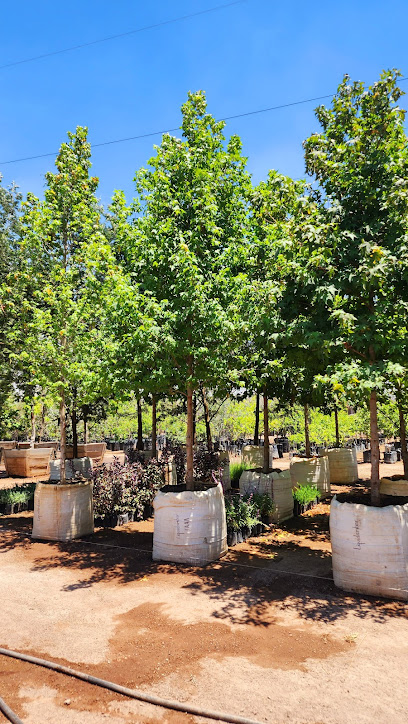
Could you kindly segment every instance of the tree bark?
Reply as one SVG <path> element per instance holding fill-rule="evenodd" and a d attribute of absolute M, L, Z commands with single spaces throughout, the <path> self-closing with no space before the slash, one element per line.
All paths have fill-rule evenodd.
<path fill-rule="evenodd" d="M 30 447 L 34 448 L 34 444 L 36 435 L 36 415 L 34 409 L 34 403 L 32 403 L 31 408 L 31 416 L 30 414 L 31 422 L 30 443 Z"/>
<path fill-rule="evenodd" d="M 305 438 L 305 449 L 306 457 L 309 458 L 311 454 L 310 440 L 309 423 L 309 409 L 308 404 L 304 404 L 304 416 Z"/>
<path fill-rule="evenodd" d="M 76 459 L 78 458 L 78 445 L 77 422 L 76 398 L 76 390 L 74 387 L 73 394 L 71 420 L 73 440 L 73 458 Z"/>
<path fill-rule="evenodd" d="M 339 448 L 340 446 L 339 424 L 338 419 L 338 410 L 336 406 L 334 411 L 335 421 L 335 431 L 336 443 L 336 447 Z"/>
<path fill-rule="evenodd" d="M 66 480 L 65 468 L 66 452 L 66 415 L 65 394 L 65 390 L 62 388 L 60 391 L 60 405 L 59 409 L 60 421 L 60 483 L 61 485 L 65 484 Z"/>
<path fill-rule="evenodd" d="M 195 393 L 193 396 L 193 445 L 196 445 L 197 441 L 196 430 L 196 421 L 197 405 L 197 401 Z"/>
<path fill-rule="evenodd" d="M 260 396 L 258 392 L 256 395 L 255 422 L 254 433 L 254 444 L 255 446 L 259 446 L 259 429 L 260 407 Z"/>
<path fill-rule="evenodd" d="M 208 402 L 206 397 L 205 390 L 201 385 L 201 392 L 204 411 L 204 416 L 206 431 L 207 446 L 208 452 L 212 452 L 213 448 L 211 431 L 210 414 Z"/>
<path fill-rule="evenodd" d="M 380 504 L 380 487 L 379 464 L 380 459 L 379 440 L 378 429 L 377 406 L 377 393 L 375 389 L 372 389 L 370 396 L 370 431 L 371 453 L 371 501 L 372 505 L 377 506 Z"/>
<path fill-rule="evenodd" d="M 267 473 L 270 471 L 269 454 L 269 429 L 268 406 L 268 398 L 265 390 L 263 396 L 263 416 L 264 438 L 263 463 L 263 473 Z"/>
<path fill-rule="evenodd" d="M 39 442 L 41 442 L 44 435 L 45 425 L 45 421 L 46 407 L 43 403 L 42 405 L 41 414 L 41 420 L 39 434 Z"/>
<path fill-rule="evenodd" d="M 84 443 L 87 444 L 88 442 L 88 417 L 86 412 L 84 408 L 83 410 L 83 425 Z"/>
<path fill-rule="evenodd" d="M 137 422 L 138 426 L 137 435 L 137 450 L 141 452 L 144 448 L 143 439 L 142 414 L 142 410 L 141 401 L 138 397 L 137 402 Z"/>
<path fill-rule="evenodd" d="M 194 429 L 193 393 L 192 382 L 189 380 L 187 384 L 187 421 L 186 444 L 186 486 L 187 490 L 194 490 L 193 461 L 193 451 Z M 189 371 L 191 374 L 191 364 Z"/>
<path fill-rule="evenodd" d="M 157 406 L 156 399 L 155 395 L 152 395 L 152 458 L 157 459 Z"/>
<path fill-rule="evenodd" d="M 408 481 L 408 458 L 407 445 L 406 428 L 406 424 L 404 415 L 404 411 L 399 401 L 398 403 L 400 429 L 401 452 L 401 456 L 403 461 L 404 473 L 404 478 Z"/>

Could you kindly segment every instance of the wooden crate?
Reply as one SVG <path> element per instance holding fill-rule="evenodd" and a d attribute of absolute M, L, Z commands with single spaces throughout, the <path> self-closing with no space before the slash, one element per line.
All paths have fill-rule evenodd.
<path fill-rule="evenodd" d="M 17 445 L 16 441 L 0 441 L 0 462 L 1 462 L 3 455 L 3 450 L 8 449 L 15 449 Z"/>
<path fill-rule="evenodd" d="M 21 450 L 15 449 L 4 450 L 4 454 L 6 471 L 9 476 L 24 477 L 42 477 L 46 478 L 50 472 L 50 459 L 53 452 L 52 448 L 35 449 L 34 448 Z"/>
<path fill-rule="evenodd" d="M 56 451 L 57 449 L 58 451 L 59 443 L 58 441 L 49 441 L 47 442 L 38 442 L 34 443 L 34 448 L 37 449 L 51 448 Z"/>
<path fill-rule="evenodd" d="M 103 461 L 106 449 L 106 443 L 105 442 L 101 443 L 96 443 L 78 444 L 78 458 L 89 457 L 97 463 L 102 463 Z M 67 446 L 66 453 L 66 459 L 73 459 L 73 446 Z"/>

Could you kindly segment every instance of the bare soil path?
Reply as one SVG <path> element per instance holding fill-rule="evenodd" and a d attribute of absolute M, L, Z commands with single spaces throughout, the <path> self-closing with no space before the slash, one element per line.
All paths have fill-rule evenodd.
<path fill-rule="evenodd" d="M 1 594 L 0 645 L 47 658 L 130 687 L 138 687 L 155 694 L 257 719 L 270 724 L 400 724 L 408 720 L 406 677 L 408 669 L 408 610 L 402 603 L 346 594 L 335 588 L 332 581 L 327 504 L 321 504 L 311 512 L 231 549 L 221 562 L 198 569 L 151 562 L 153 520 L 135 523 L 110 531 L 100 529 L 88 539 L 67 544 L 31 542 L 31 515 L 27 513 L 0 518 L 0 576 Z M 207 721 L 143 704 L 31 665 L 0 657 L 0 694 L 27 724 L 123 724 L 131 722 L 173 724 Z"/>

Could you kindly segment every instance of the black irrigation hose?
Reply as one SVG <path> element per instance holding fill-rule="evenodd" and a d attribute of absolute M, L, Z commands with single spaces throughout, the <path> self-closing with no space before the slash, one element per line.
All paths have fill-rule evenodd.
<path fill-rule="evenodd" d="M 0 698 L 0 710 L 8 720 L 14 724 L 24 724 L 20 718 L 13 712 L 3 699 Z"/>
<path fill-rule="evenodd" d="M 210 710 L 206 710 L 194 705 L 186 704 L 173 700 L 164 699 L 160 697 L 148 694 L 139 690 L 132 689 L 74 670 L 62 665 L 42 659 L 3 648 L 0 648 L 0 655 L 3 655 L 50 669 L 115 692 L 125 696 L 158 706 L 165 708 L 174 710 L 193 715 L 229 723 L 230 724 L 261 724 L 260 722 L 243 717 Z M 14 724 L 24 724 L 3 702 L 4 705 L 14 719 L 9 716 L 10 721 Z"/>

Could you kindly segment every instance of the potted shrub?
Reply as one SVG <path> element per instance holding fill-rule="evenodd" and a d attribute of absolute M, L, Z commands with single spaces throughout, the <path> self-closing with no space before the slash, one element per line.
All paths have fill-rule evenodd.
<path fill-rule="evenodd" d="M 321 456 L 297 460 L 292 459 L 290 466 L 290 474 L 293 487 L 306 484 L 315 485 L 319 490 L 322 498 L 330 495 L 330 478 L 329 461 L 326 454 Z"/>
<path fill-rule="evenodd" d="M 321 494 L 317 486 L 307 485 L 300 485 L 293 490 L 294 506 L 294 515 L 297 516 L 302 514 L 316 505 L 319 501 Z"/>
<path fill-rule="evenodd" d="M 149 461 L 144 465 L 140 463 L 128 463 L 122 464 L 116 459 L 109 467 L 103 465 L 93 471 L 93 495 L 95 520 L 96 524 L 106 527 L 113 527 L 151 516 L 153 500 L 157 492 L 164 484 L 164 466 L 155 460 Z"/>
<path fill-rule="evenodd" d="M 13 514 L 29 509 L 30 503 L 33 499 L 34 495 L 35 485 L 29 485 L 31 484 L 8 489 L 0 490 L 0 512 L 6 515 Z"/>

